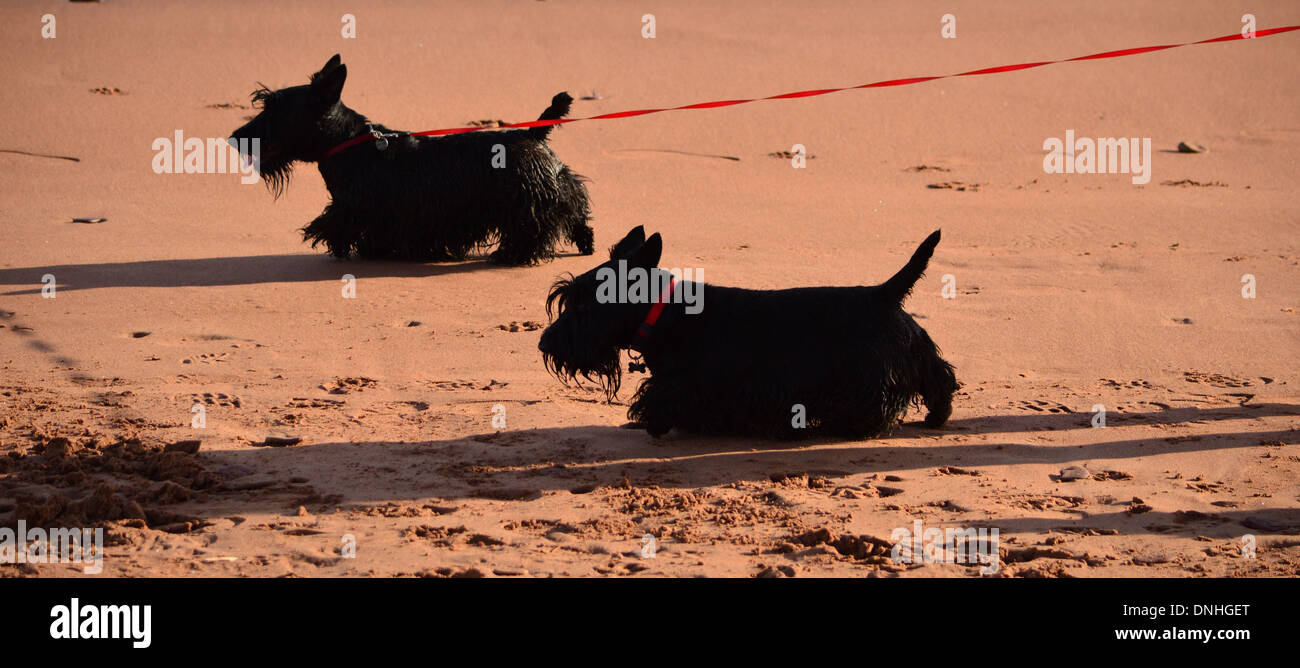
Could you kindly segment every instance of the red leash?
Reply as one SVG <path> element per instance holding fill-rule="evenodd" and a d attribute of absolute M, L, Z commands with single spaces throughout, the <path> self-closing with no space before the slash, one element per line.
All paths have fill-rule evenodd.
<path fill-rule="evenodd" d="M 380 140 L 380 150 L 387 147 L 387 138 L 402 136 L 443 136 L 488 130 L 543 127 L 583 121 L 619 119 L 670 111 L 708 109 L 744 104 L 764 100 L 778 100 L 818 96 L 849 90 L 909 85 L 947 78 L 993 74 L 1028 69 L 1052 64 L 1129 56 L 1185 46 L 1250 39 L 1239 33 L 1188 43 L 1133 48 L 1104 52 L 1061 60 L 1052 60 L 1001 66 L 948 75 L 895 79 L 841 88 L 808 90 L 760 98 L 706 102 L 676 107 L 623 111 L 582 118 L 552 119 L 506 124 L 495 127 L 464 127 L 408 133 L 380 133 L 373 130 L 339 144 L 324 154 L 321 159 L 360 144 Z M 1259 30 L 1254 33 L 1256 38 L 1300 30 L 1300 26 L 1285 27 Z"/>

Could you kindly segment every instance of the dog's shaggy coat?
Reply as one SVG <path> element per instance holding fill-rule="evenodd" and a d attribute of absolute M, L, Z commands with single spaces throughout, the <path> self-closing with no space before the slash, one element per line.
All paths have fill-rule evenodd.
<path fill-rule="evenodd" d="M 629 417 L 656 437 L 675 427 L 696 432 L 796 438 L 826 435 L 869 438 L 890 429 L 917 398 L 928 408 L 925 425 L 938 428 L 948 419 L 957 383 L 952 366 L 943 359 L 931 338 L 900 306 L 925 269 L 941 235 L 936 231 L 920 245 L 908 263 L 889 280 L 877 286 L 801 288 L 763 291 L 701 284 L 704 310 L 694 316 L 685 312 L 685 304 L 670 302 L 640 348 L 650 376 L 641 383 L 629 408 Z M 656 272 L 663 244 L 658 233 L 647 239 L 638 226 L 611 250 L 610 261 L 580 276 L 559 280 L 548 297 L 548 311 L 559 313 L 538 344 L 548 369 L 564 380 L 582 376 L 600 382 L 612 398 L 621 381 L 620 350 L 632 346 L 651 305 L 598 302 L 596 274 L 601 267 L 615 267 L 619 260 Z"/>
<path fill-rule="evenodd" d="M 532 264 L 553 255 L 558 244 L 568 239 L 584 254 L 591 254 L 593 233 L 589 226 L 590 208 L 584 179 L 562 163 L 545 143 L 551 127 L 481 132 L 441 137 L 417 137 L 399 133 L 380 142 L 362 144 L 328 155 L 335 146 L 372 131 L 388 134 L 393 130 L 371 122 L 339 101 L 347 70 L 336 54 L 307 84 L 273 91 L 263 87 L 252 95 L 262 112 L 232 134 L 232 139 L 260 138 L 260 173 L 277 197 L 283 191 L 295 162 L 316 162 L 333 201 L 302 231 L 314 247 L 322 243 L 334 256 L 427 261 L 462 259 L 475 250 L 497 243 L 491 259 L 507 265 Z M 560 92 L 540 120 L 563 118 L 569 110 L 573 98 Z"/>

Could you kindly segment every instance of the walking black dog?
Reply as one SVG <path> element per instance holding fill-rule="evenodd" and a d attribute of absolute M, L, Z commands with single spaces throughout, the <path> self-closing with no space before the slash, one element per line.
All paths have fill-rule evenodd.
<path fill-rule="evenodd" d="M 918 397 L 927 407 L 926 426 L 941 427 L 950 415 L 952 397 L 958 386 L 952 366 L 944 360 L 928 335 L 900 306 L 925 269 L 941 235 L 937 230 L 923 242 L 906 265 L 886 283 L 867 287 L 818 287 L 763 291 L 691 283 L 675 284 L 658 265 L 663 245 L 659 233 L 647 238 L 638 226 L 610 250 L 610 261 L 578 277 L 560 279 L 547 297 L 547 313 L 559 312 L 538 342 L 547 368 L 564 381 L 582 376 L 600 383 L 612 399 L 621 383 L 620 350 L 639 350 L 650 375 L 637 390 L 628 416 L 656 438 L 675 426 L 689 431 L 795 438 L 823 435 L 870 438 L 891 428 Z M 650 284 L 661 288 L 656 298 L 616 300 L 608 281 L 635 273 L 638 268 L 652 277 Z M 698 309 L 679 296 L 695 293 Z"/>
<path fill-rule="evenodd" d="M 334 256 L 429 261 L 461 259 L 473 250 L 497 243 L 490 259 L 503 264 L 532 264 L 553 255 L 555 246 L 567 238 L 584 254 L 592 254 L 593 233 L 588 224 L 590 210 L 584 179 L 562 163 L 545 143 L 551 127 L 479 132 L 441 137 L 414 137 L 376 124 L 340 103 L 347 68 L 336 54 L 307 84 L 273 91 L 261 86 L 252 96 L 261 113 L 232 134 L 231 140 L 260 138 L 260 156 L 251 156 L 271 191 L 278 197 L 287 184 L 294 162 L 316 162 L 333 200 L 302 232 L 314 247 L 322 242 Z M 560 92 L 539 120 L 560 119 L 568 112 L 573 98 Z M 349 147 L 346 142 L 376 133 L 382 138 Z"/>

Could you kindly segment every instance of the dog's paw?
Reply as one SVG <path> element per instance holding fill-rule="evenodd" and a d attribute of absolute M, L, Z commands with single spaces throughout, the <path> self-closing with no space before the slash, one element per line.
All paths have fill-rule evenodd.
<path fill-rule="evenodd" d="M 505 253 L 502 249 L 498 249 L 488 254 L 488 260 L 495 264 L 506 266 L 529 266 L 535 264 L 537 260 L 524 256 L 520 256 L 516 253 Z"/>
<path fill-rule="evenodd" d="M 940 429 L 945 425 L 951 413 L 951 409 L 941 411 L 932 411 L 927 414 L 924 420 L 924 424 L 927 428 L 934 429 Z"/>
<path fill-rule="evenodd" d="M 671 425 L 651 423 L 645 423 L 644 427 L 647 433 L 652 437 L 656 439 L 660 439 L 671 430 Z"/>

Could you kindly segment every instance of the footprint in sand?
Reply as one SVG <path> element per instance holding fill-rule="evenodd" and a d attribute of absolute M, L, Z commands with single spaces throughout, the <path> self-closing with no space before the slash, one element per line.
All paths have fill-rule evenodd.
<path fill-rule="evenodd" d="M 793 159 L 799 155 L 790 151 L 780 151 L 778 152 L 772 152 L 767 154 L 768 157 L 789 160 Z M 806 159 L 813 159 L 817 157 L 812 154 L 807 154 L 803 156 Z"/>
<path fill-rule="evenodd" d="M 430 381 L 428 384 L 433 386 L 435 390 L 441 390 L 451 392 L 458 390 L 497 390 L 511 384 L 494 378 L 487 382 L 475 381 Z"/>
<path fill-rule="evenodd" d="M 516 321 L 512 321 L 508 324 L 497 325 L 496 329 L 509 332 L 530 331 L 538 330 L 544 328 L 546 324 L 536 321 L 526 321 L 520 322 Z"/>
<path fill-rule="evenodd" d="M 1045 412 L 1052 413 L 1073 413 L 1071 409 L 1062 404 L 1037 400 L 1030 401 L 1021 401 L 1012 405 L 1021 410 L 1027 410 L 1041 413 Z"/>
<path fill-rule="evenodd" d="M 365 377 L 349 377 L 347 378 L 336 378 L 332 383 L 320 385 L 320 389 L 324 390 L 332 394 L 347 394 L 356 391 L 360 391 L 378 386 L 376 380 Z"/>
<path fill-rule="evenodd" d="M 452 513 L 460 508 L 456 506 L 431 504 L 412 505 L 389 502 L 383 504 L 371 506 L 363 505 L 349 509 L 354 513 L 358 513 L 365 516 L 391 518 L 424 517 L 442 515 Z"/>
<path fill-rule="evenodd" d="M 428 383 L 438 390 L 447 391 L 453 391 L 465 389 L 477 389 L 481 387 L 481 383 L 468 380 L 461 380 L 449 380 L 431 381 Z"/>
<path fill-rule="evenodd" d="M 1015 493 L 1013 494 L 1002 494 L 986 495 L 984 499 L 989 499 L 997 503 L 1028 510 L 1044 510 L 1067 511 L 1085 506 L 1087 501 L 1082 497 L 1059 495 L 1049 495 L 1026 493 Z"/>
<path fill-rule="evenodd" d="M 1194 371 L 1186 371 L 1183 375 L 1186 382 L 1201 384 L 1207 384 L 1213 387 L 1226 388 L 1234 388 L 1249 387 L 1253 385 L 1251 381 L 1232 377 L 1220 374 Z"/>
<path fill-rule="evenodd" d="M 339 408 L 345 405 L 344 401 L 340 400 L 297 397 L 293 397 L 291 401 L 286 407 L 303 409 L 304 408 Z"/>
<path fill-rule="evenodd" d="M 1120 388 L 1160 389 L 1155 385 L 1143 379 L 1128 381 L 1119 381 L 1111 379 L 1104 379 L 1099 379 L 1099 383 L 1105 386 L 1118 389 Z"/>
<path fill-rule="evenodd" d="M 213 406 L 234 407 L 242 407 L 242 399 L 236 396 L 223 393 L 217 393 L 208 392 L 200 394 L 191 394 L 193 403 L 202 403 Z"/>
<path fill-rule="evenodd" d="M 185 358 L 181 360 L 181 364 L 192 364 L 197 363 L 210 364 L 226 362 L 229 355 L 228 353 L 212 353 L 208 354 L 201 354 L 197 356 Z"/>
<path fill-rule="evenodd" d="M 927 184 L 927 188 L 932 189 L 943 189 L 952 190 L 960 192 L 978 192 L 980 187 L 985 184 L 973 183 L 968 183 L 957 181 L 946 182 Z"/>

